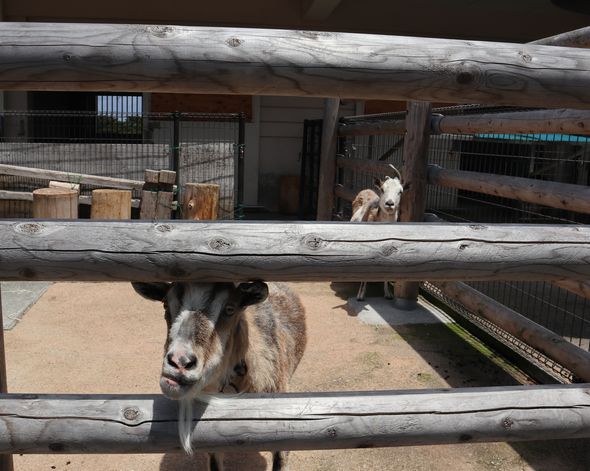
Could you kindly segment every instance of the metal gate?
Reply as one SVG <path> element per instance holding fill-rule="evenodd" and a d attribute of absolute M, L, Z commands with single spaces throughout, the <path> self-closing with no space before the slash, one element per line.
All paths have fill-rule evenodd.
<path fill-rule="evenodd" d="M 315 220 L 317 213 L 317 207 L 321 145 L 323 120 L 318 119 L 314 120 L 304 120 L 304 129 L 301 156 L 300 202 L 298 218 L 301 220 Z"/>

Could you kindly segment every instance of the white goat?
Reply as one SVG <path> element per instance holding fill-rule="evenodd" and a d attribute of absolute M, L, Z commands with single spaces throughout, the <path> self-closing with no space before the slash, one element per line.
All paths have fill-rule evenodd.
<path fill-rule="evenodd" d="M 375 184 L 380 194 L 370 189 L 361 190 L 354 199 L 352 205 L 353 214 L 350 220 L 352 222 L 370 221 L 375 222 L 394 222 L 398 221 L 400 204 L 403 191 L 407 188 L 402 182 L 402 178 L 399 172 L 395 167 L 391 166 L 398 176 L 392 178 L 388 176 L 382 181 L 376 177 Z M 367 284 L 366 282 L 361 282 L 357 296 L 357 300 L 361 301 L 364 300 Z M 384 293 L 386 298 L 389 299 L 393 298 L 390 288 L 389 282 L 384 282 Z"/>
<path fill-rule="evenodd" d="M 160 386 L 166 396 L 180 401 L 179 432 L 183 446 L 188 453 L 192 453 L 191 442 L 193 416 L 192 405 L 195 399 L 210 402 L 202 392 L 277 392 L 286 391 L 288 383 L 302 356 L 306 343 L 306 330 L 304 309 L 298 296 L 286 284 L 256 282 L 249 283 L 132 283 L 135 290 L 145 298 L 163 302 L 168 332 L 165 344 Z M 273 452 L 273 471 L 285 470 L 287 465 L 287 452 Z M 223 470 L 223 455 L 218 453 L 209 455 L 209 470 L 216 471 Z"/>

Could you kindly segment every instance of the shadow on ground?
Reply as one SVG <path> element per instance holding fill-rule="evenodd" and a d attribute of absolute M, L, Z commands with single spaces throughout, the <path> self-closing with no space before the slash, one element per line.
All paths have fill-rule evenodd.
<path fill-rule="evenodd" d="M 454 323 L 409 324 L 403 325 L 388 325 L 391 329 L 412 347 L 436 372 L 440 378 L 430 378 L 428 373 L 424 373 L 423 381 L 425 388 L 441 387 L 437 380 L 441 379 L 452 388 L 497 386 L 507 386 L 521 384 L 531 384 L 530 380 L 517 370 L 499 355 L 478 341 Z M 534 469 L 540 471 L 586 471 L 590 469 L 590 439 L 573 439 L 571 440 L 548 440 L 510 443 L 511 447 Z M 355 297 L 358 289 L 358 283 L 332 283 L 330 287 L 338 297 L 344 300 Z M 383 297 L 382 283 L 369 283 L 366 297 Z M 356 316 L 355 312 L 348 307 L 348 315 Z"/>

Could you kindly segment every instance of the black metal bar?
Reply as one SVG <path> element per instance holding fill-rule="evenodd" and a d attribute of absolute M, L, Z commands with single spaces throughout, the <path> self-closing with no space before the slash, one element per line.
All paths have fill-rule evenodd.
<path fill-rule="evenodd" d="M 238 139 L 237 166 L 237 180 L 236 215 L 241 216 L 244 199 L 244 178 L 245 156 L 245 126 L 246 116 L 244 112 L 239 112 Z"/>

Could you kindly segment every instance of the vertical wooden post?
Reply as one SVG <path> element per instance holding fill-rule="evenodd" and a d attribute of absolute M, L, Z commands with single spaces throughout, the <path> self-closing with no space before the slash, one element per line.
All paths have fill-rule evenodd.
<path fill-rule="evenodd" d="M 41 188 L 33 191 L 33 218 L 77 219 L 78 215 L 78 191 L 72 189 L 60 188 Z"/>
<path fill-rule="evenodd" d="M 419 222 L 423 221 L 426 202 L 426 194 L 428 155 L 430 132 L 430 125 L 432 110 L 431 103 L 411 101 L 407 104 L 406 127 L 403 156 L 404 160 L 402 175 L 404 182 L 408 187 L 403 193 L 400 211 L 400 222 Z M 419 282 L 396 282 L 395 289 L 396 302 L 403 307 L 414 307 L 418 297 L 419 289 Z"/>
<path fill-rule="evenodd" d="M 144 169 L 144 184 L 142 190 L 140 209 L 140 219 L 145 219 L 152 220 L 156 219 L 156 213 L 158 194 L 158 188 L 159 172 L 155 170 Z"/>
<path fill-rule="evenodd" d="M 340 98 L 327 98 L 325 101 L 325 106 L 322 131 L 322 135 L 318 189 L 317 220 L 331 220 L 334 203 L 334 188 L 336 181 L 336 167 L 337 137 L 338 118 L 340 101 Z"/>
<path fill-rule="evenodd" d="M 91 219 L 131 219 L 131 191 L 126 190 L 102 189 L 92 190 Z"/>
<path fill-rule="evenodd" d="M 3 320 L 2 303 L 1 286 L 0 284 L 0 356 L 0 393 L 8 393 L 7 384 L 7 377 L 6 368 L 5 349 Z M 8 454 L 0 454 L 0 471 L 13 471 L 13 462 L 12 455 Z"/>
<path fill-rule="evenodd" d="M 156 213 L 156 219 L 161 220 L 170 219 L 172 215 L 174 194 L 173 189 L 174 184 L 177 179 L 177 173 L 174 171 L 164 170 L 160 170 L 158 176 L 158 191 Z"/>
<path fill-rule="evenodd" d="M 188 183 L 183 187 L 182 200 L 182 218 L 193 220 L 216 220 L 218 216 L 218 211 L 220 191 L 220 186 L 216 184 Z"/>

